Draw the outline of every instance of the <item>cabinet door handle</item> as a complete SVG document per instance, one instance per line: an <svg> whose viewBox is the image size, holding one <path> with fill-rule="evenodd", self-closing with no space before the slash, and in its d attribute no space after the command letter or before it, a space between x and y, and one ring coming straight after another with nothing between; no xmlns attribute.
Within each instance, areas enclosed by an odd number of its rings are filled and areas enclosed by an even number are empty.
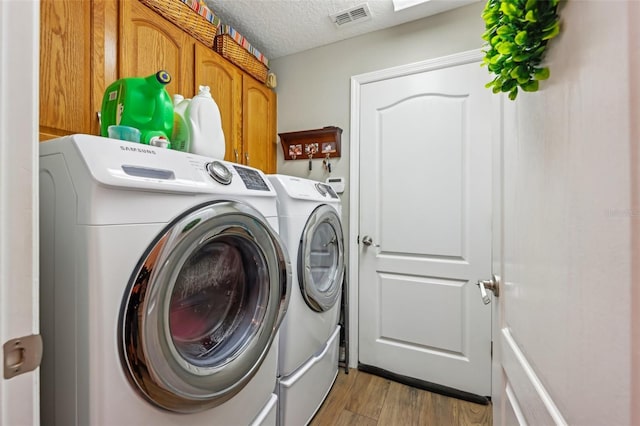
<svg viewBox="0 0 640 426"><path fill-rule="evenodd" d="M245 152L245 160L246 160L245 164L248 165L249 165L249 156L247 152Z"/></svg>
<svg viewBox="0 0 640 426"><path fill-rule="evenodd" d="M234 148L235 160L236 163L240 162L239 161L239 157L238 150Z"/></svg>

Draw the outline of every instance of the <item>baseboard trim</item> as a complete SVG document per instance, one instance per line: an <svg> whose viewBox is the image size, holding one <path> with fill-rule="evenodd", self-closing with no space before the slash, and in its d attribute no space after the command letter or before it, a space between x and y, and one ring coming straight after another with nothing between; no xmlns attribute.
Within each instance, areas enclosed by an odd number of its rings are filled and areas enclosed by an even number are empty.
<svg viewBox="0 0 640 426"><path fill-rule="evenodd" d="M395 373L381 368L358 363L358 370L414 387L435 393L479 404L486 405L490 404L490 397L482 396L445 386L413 378Z"/></svg>

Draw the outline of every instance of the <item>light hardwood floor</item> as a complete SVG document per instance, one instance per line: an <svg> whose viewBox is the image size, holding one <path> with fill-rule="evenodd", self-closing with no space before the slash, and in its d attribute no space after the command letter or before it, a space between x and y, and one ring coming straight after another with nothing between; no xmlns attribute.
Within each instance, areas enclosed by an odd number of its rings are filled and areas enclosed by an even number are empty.
<svg viewBox="0 0 640 426"><path fill-rule="evenodd" d="M389 426L432 425L436 426L471 425L492 425L491 405L481 405L444 396L401 384L366 373L351 369L348 375L344 373L344 369L340 369L335 384L324 403L312 421L310 426Z"/></svg>

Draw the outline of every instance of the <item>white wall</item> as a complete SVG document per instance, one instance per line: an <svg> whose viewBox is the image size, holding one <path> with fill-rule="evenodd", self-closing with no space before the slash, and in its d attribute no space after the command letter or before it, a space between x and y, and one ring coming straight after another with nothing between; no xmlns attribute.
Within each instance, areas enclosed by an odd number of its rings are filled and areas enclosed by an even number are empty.
<svg viewBox="0 0 640 426"><path fill-rule="evenodd" d="M508 329L569 425L625 425L638 423L638 395L632 393L632 384L638 385L638 328L632 329L633 321L638 322L638 290L632 289L638 278L638 237L640 214L638 203L638 127L639 117L637 79L640 75L637 23L640 19L640 8L629 2L589 1L568 1L562 9L562 34L552 41L547 59L552 75L536 94L521 93L516 102L505 101L504 162L504 262L503 277L506 282L503 300ZM534 404L525 397L519 401L524 408ZM631 249L635 238L635 256ZM632 349L636 351L633 366Z"/></svg>
<svg viewBox="0 0 640 426"><path fill-rule="evenodd" d="M311 129L334 125L343 128L341 158L332 160L332 176L341 176L346 179L347 189L342 195L345 236L349 233L348 223L349 211L349 190L350 77L355 75L478 48L482 45L481 35L485 29L481 16L483 3L475 3L470 5L410 23L281 58L271 61L271 70L276 73L278 81L276 90L278 98L278 133ZM278 172L323 181L330 175L322 168L322 160L314 160L312 172L308 172L308 160L283 161L282 147L278 145Z"/></svg>

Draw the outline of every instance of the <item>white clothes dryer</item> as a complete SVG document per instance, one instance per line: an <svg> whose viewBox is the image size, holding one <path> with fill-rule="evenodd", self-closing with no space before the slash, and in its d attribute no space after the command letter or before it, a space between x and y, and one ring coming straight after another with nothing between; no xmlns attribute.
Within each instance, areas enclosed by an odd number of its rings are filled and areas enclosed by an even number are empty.
<svg viewBox="0 0 640 426"><path fill-rule="evenodd" d="M278 194L278 207L280 219L280 233L292 258L293 280L289 309L281 326L278 376L279 420L281 425L302 425L309 422L326 397L338 373L340 325L339 320L343 278L345 269L344 254L344 239L341 218L341 200L329 185L306 179L283 175L268 175Z"/></svg>
<svg viewBox="0 0 640 426"><path fill-rule="evenodd" d="M260 170L170 150L87 135L72 135L40 144L41 331L45 345L41 374L41 423L60 425L221 425L276 424L277 396L274 392L277 372L278 328L287 308L292 270L286 250L278 235L277 198L273 188Z"/></svg>

